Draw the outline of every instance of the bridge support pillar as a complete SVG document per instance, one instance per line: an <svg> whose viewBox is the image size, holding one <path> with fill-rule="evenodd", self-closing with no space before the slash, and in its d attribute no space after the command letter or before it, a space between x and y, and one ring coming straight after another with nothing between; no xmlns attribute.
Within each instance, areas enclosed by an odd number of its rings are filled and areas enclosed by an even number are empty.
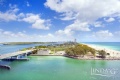
<svg viewBox="0 0 120 80"><path fill-rule="evenodd" d="M17 58L15 59L19 59L19 55L15 57Z"/></svg>
<svg viewBox="0 0 120 80"><path fill-rule="evenodd" d="M25 52L24 57L27 58L27 53L26 54Z"/></svg>

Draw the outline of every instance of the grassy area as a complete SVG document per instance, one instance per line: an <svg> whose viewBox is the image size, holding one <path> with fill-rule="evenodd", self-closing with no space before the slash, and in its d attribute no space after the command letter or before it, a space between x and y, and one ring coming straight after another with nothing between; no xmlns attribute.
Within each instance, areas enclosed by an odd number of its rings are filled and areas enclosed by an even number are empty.
<svg viewBox="0 0 120 80"><path fill-rule="evenodd" d="M21 51L31 50L33 48L31 47L29 48L23 48Z"/></svg>
<svg viewBox="0 0 120 80"><path fill-rule="evenodd" d="M51 50L51 53L49 54L53 54L58 51L64 51L68 48L73 47L77 44L72 42L67 43L69 42L62 44L49 45L45 46L41 45L42 46L35 46L34 49L38 50L43 49L47 49ZM34 48L25 48L23 49L21 50L23 51L32 49Z"/></svg>
<svg viewBox="0 0 120 80"><path fill-rule="evenodd" d="M48 47L49 50L54 51L62 51L66 49L65 47Z"/></svg>

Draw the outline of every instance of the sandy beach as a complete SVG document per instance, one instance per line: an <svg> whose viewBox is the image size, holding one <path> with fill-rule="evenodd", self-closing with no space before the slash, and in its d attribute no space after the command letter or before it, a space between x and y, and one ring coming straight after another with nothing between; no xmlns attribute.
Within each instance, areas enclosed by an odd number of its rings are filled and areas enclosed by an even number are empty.
<svg viewBox="0 0 120 80"><path fill-rule="evenodd" d="M96 45L86 44L87 45L97 50L104 50L108 53L111 55L106 57L109 57L120 58L120 51L110 49L102 47Z"/></svg>

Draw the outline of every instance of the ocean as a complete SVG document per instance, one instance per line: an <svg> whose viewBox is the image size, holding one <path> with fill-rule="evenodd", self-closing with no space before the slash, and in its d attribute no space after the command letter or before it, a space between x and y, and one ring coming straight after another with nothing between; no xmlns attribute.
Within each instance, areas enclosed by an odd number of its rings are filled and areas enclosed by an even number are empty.
<svg viewBox="0 0 120 80"><path fill-rule="evenodd" d="M115 50L120 51L120 42L81 42L87 44L94 45L105 48Z"/></svg>
<svg viewBox="0 0 120 80"><path fill-rule="evenodd" d="M11 70L0 69L0 80L120 80L120 61L116 61L110 60L112 61L102 60L79 60L65 57L61 56L29 56L30 61L14 61L9 64L11 66ZM93 72L92 73L91 69L103 70L103 69L107 72L103 72L106 74L104 74L101 72L94 72L94 74L92 74ZM110 73L111 70L112 73ZM109 69L110 71L108 71Z"/></svg>
<svg viewBox="0 0 120 80"><path fill-rule="evenodd" d="M65 57L61 56L29 56L27 57L31 60L27 61L19 61L5 62L1 62L1 64L5 64L11 66L11 70L8 70L0 68L0 80L120 80L120 61L118 60L83 60L79 60ZM0 45L0 53L3 54L13 52L19 50L23 48L32 47L39 44L32 44L30 45ZM119 50L120 43L118 42L96 42L94 43L85 43L88 44L96 45L112 49ZM101 72L101 70L105 70L106 72ZM94 70L99 70L96 72L92 71ZM99 73L97 72L100 71ZM107 69L108 71L106 71ZM113 73L110 73L111 72Z"/></svg>
<svg viewBox="0 0 120 80"><path fill-rule="evenodd" d="M42 45L40 44L32 44L20 45L4 45L0 44L0 54L3 54L15 52L20 50L24 48L35 47L33 46Z"/></svg>
<svg viewBox="0 0 120 80"><path fill-rule="evenodd" d="M33 46L43 45L41 44L33 44L19 45L4 45L0 44L0 54L4 54L13 52L18 51L24 48L35 47ZM120 42L82 42L82 43L94 45L106 48L114 50L120 51Z"/></svg>

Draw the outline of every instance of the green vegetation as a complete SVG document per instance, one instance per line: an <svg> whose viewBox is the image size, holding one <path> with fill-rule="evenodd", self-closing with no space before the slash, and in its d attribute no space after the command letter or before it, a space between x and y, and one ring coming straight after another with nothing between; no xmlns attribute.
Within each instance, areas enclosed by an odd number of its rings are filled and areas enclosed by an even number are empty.
<svg viewBox="0 0 120 80"><path fill-rule="evenodd" d="M52 51L48 54L54 54L54 52Z"/></svg>
<svg viewBox="0 0 120 80"><path fill-rule="evenodd" d="M66 48L67 47L59 46L48 46L50 47L46 47L53 52L60 51L64 51Z"/></svg>
<svg viewBox="0 0 120 80"><path fill-rule="evenodd" d="M6 42L1 44L6 45L19 45L32 44L53 44L57 42Z"/></svg>
<svg viewBox="0 0 120 80"><path fill-rule="evenodd" d="M65 51L68 56L80 56L85 57L83 56L89 53L87 52L91 52L95 57L95 50L92 48L86 45L80 44L78 45L76 45L72 47L66 49Z"/></svg>
<svg viewBox="0 0 120 80"><path fill-rule="evenodd" d="M33 48L31 47L27 48L23 48L21 51L31 50Z"/></svg>
<svg viewBox="0 0 120 80"><path fill-rule="evenodd" d="M44 46L40 45L42 46L35 46L35 49L47 48L48 47Z"/></svg>
<svg viewBox="0 0 120 80"><path fill-rule="evenodd" d="M25 51L29 49L25 48L20 51Z"/></svg>
<svg viewBox="0 0 120 80"><path fill-rule="evenodd" d="M92 56L96 57L103 58L103 59L106 58L106 55L110 55L103 50L98 50L98 51L86 45L82 44L75 43L71 42L67 42L63 44L51 44L46 46L42 45L33 47L35 48L29 47L31 48L25 48L21 50L23 51L33 49L34 49L33 55L34 54L36 54L38 50L48 50L52 51L48 54L53 54L57 52L58 51L65 51L66 52L66 56L71 57L82 57L87 56L94 57ZM96 56L96 51L99 55L100 56Z"/></svg>
<svg viewBox="0 0 120 80"><path fill-rule="evenodd" d="M32 51L33 54L36 54L37 52L37 50Z"/></svg>
<svg viewBox="0 0 120 80"><path fill-rule="evenodd" d="M99 50L98 52L101 57L102 58L106 58L107 53L103 50Z"/></svg>
<svg viewBox="0 0 120 80"><path fill-rule="evenodd" d="M53 44L55 45L51 44L46 46L39 45L41 46L35 46L35 49L39 50L40 49L48 49L52 51L53 53L57 51L64 51L69 47L71 47L75 45L75 43L71 42L65 42L67 43L59 44Z"/></svg>
<svg viewBox="0 0 120 80"><path fill-rule="evenodd" d="M64 46L55 45L57 46L53 45L55 46L51 45L48 45L50 46L35 46L34 50L35 49L38 50L42 49L45 50L46 49L51 50L51 53L49 54L53 54L58 51L63 51L68 47Z"/></svg>

